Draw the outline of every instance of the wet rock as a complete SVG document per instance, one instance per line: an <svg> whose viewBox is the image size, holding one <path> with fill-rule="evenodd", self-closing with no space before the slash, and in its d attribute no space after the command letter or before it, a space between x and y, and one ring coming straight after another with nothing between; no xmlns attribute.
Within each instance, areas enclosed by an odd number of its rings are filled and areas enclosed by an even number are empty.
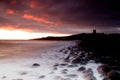
<svg viewBox="0 0 120 80"><path fill-rule="evenodd" d="M80 63L82 60L83 59L77 58L71 61L73 62L70 63L75 64Z"/></svg>
<svg viewBox="0 0 120 80"><path fill-rule="evenodd" d="M67 74L68 69L67 71L67 69L64 69L60 72L63 74Z"/></svg>
<svg viewBox="0 0 120 80"><path fill-rule="evenodd" d="M92 68L88 68L87 70L89 74L93 75L93 71Z"/></svg>
<svg viewBox="0 0 120 80"><path fill-rule="evenodd" d="M91 68L86 69L88 70L83 71L84 75L84 77L89 77L87 76L93 75L93 72Z"/></svg>
<svg viewBox="0 0 120 80"><path fill-rule="evenodd" d="M40 65L41 64L35 63L31 66L35 67L39 67Z"/></svg>
<svg viewBox="0 0 120 80"><path fill-rule="evenodd" d="M96 77L95 77L93 72L91 68L89 68L85 71L87 72L84 72L84 76L86 79L87 80L97 80Z"/></svg>
<svg viewBox="0 0 120 80"><path fill-rule="evenodd" d="M78 67L78 65L76 64L71 64L73 65L68 65L68 67Z"/></svg>
<svg viewBox="0 0 120 80"><path fill-rule="evenodd" d="M77 55L72 56L75 58L70 62L73 64L78 64L78 63L82 64L86 64L89 60L87 57L86 53L82 53L78 55L76 56Z"/></svg>
<svg viewBox="0 0 120 80"><path fill-rule="evenodd" d="M59 65L57 62L54 66L53 64L53 67L58 67Z"/></svg>
<svg viewBox="0 0 120 80"><path fill-rule="evenodd" d="M97 68L98 72L105 75L110 71L111 71L111 67L107 65L102 65Z"/></svg>
<svg viewBox="0 0 120 80"><path fill-rule="evenodd" d="M45 75L42 75L38 78L45 78Z"/></svg>
<svg viewBox="0 0 120 80"><path fill-rule="evenodd" d="M7 76L3 76L2 79L8 78L7 77Z"/></svg>
<svg viewBox="0 0 120 80"><path fill-rule="evenodd" d="M26 75L28 73L26 72L20 72L20 75Z"/></svg>
<svg viewBox="0 0 120 80"><path fill-rule="evenodd" d="M107 78L109 78L111 80L120 80L120 72L112 70L113 71L108 72L107 74Z"/></svg>
<svg viewBox="0 0 120 80"><path fill-rule="evenodd" d="M105 78L102 80L111 80L109 78Z"/></svg>
<svg viewBox="0 0 120 80"><path fill-rule="evenodd" d="M60 72L63 74L67 74L68 73L64 71Z"/></svg>
<svg viewBox="0 0 120 80"><path fill-rule="evenodd" d="M77 71L83 71L87 69L85 67L81 67L77 69L79 70Z"/></svg>
<svg viewBox="0 0 120 80"><path fill-rule="evenodd" d="M62 63L64 64L60 64L60 66L67 66L69 64Z"/></svg>
<svg viewBox="0 0 120 80"><path fill-rule="evenodd" d="M55 67L54 66L53 70L57 70L59 68Z"/></svg>
<svg viewBox="0 0 120 80"><path fill-rule="evenodd" d="M64 69L61 71L68 71L68 69Z"/></svg>
<svg viewBox="0 0 120 80"><path fill-rule="evenodd" d="M73 78L75 78L79 76L75 74L69 74L67 75L66 76L66 77Z"/></svg>

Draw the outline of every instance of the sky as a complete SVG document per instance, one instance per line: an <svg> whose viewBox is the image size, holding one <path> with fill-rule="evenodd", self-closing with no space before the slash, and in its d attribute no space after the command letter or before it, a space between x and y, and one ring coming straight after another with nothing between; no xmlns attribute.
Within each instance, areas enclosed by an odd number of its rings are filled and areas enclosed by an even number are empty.
<svg viewBox="0 0 120 80"><path fill-rule="evenodd" d="M95 29L99 32L114 33L120 33L120 7L119 0L0 0L0 39L25 39L41 37L52 36L64 36L74 34L85 33L92 32L93 29Z"/></svg>

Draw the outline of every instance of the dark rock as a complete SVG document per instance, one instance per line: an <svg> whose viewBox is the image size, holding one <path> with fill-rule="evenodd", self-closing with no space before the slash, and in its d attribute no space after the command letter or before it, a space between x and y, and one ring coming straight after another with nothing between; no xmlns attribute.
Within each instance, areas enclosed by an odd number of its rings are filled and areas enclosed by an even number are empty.
<svg viewBox="0 0 120 80"><path fill-rule="evenodd" d="M109 80L111 79L105 78L102 80Z"/></svg>
<svg viewBox="0 0 120 80"><path fill-rule="evenodd" d="M61 66L67 66L69 64L63 64L65 63L61 64L59 65Z"/></svg>
<svg viewBox="0 0 120 80"><path fill-rule="evenodd" d="M106 75L110 70L111 72L111 67L107 65L102 65L97 68L98 72Z"/></svg>
<svg viewBox="0 0 120 80"><path fill-rule="evenodd" d="M84 64L84 66L87 62L87 60L83 57L81 58L76 58L70 62L73 64Z"/></svg>
<svg viewBox="0 0 120 80"><path fill-rule="evenodd" d="M41 64L35 63L31 66L35 67L39 67L40 65Z"/></svg>
<svg viewBox="0 0 120 80"><path fill-rule="evenodd" d="M91 76L95 77L93 76L94 74L91 68L86 69L88 70L83 71L84 75L84 77L88 77L89 76L90 77Z"/></svg>
<svg viewBox="0 0 120 80"><path fill-rule="evenodd" d="M68 57L63 60L66 62L70 62L69 57Z"/></svg>
<svg viewBox="0 0 120 80"><path fill-rule="evenodd" d="M77 64L82 62L82 59L81 58L77 58L71 61L73 62L70 63L74 64Z"/></svg>
<svg viewBox="0 0 120 80"><path fill-rule="evenodd" d="M62 74L67 74L68 69L64 69L60 72L62 72Z"/></svg>
<svg viewBox="0 0 120 80"><path fill-rule="evenodd" d="M113 71L111 71L107 73L107 77L111 80L120 80L120 72L112 70Z"/></svg>
<svg viewBox="0 0 120 80"><path fill-rule="evenodd" d="M53 64L54 67L58 67L59 65L57 62L54 66Z"/></svg>
<svg viewBox="0 0 120 80"><path fill-rule="evenodd" d="M78 65L76 64L71 64L73 65L68 65L68 67L78 67Z"/></svg>
<svg viewBox="0 0 120 80"><path fill-rule="evenodd" d="M38 78L45 78L45 75L42 75Z"/></svg>
<svg viewBox="0 0 120 80"><path fill-rule="evenodd" d="M7 76L3 76L2 79L8 78L7 77Z"/></svg>
<svg viewBox="0 0 120 80"><path fill-rule="evenodd" d="M53 70L57 70L59 68L55 67L54 66Z"/></svg>
<svg viewBox="0 0 120 80"><path fill-rule="evenodd" d="M65 71L60 72L63 74L67 74L67 72Z"/></svg>
<svg viewBox="0 0 120 80"><path fill-rule="evenodd" d="M61 71L68 71L68 69L64 69Z"/></svg>
<svg viewBox="0 0 120 80"><path fill-rule="evenodd" d="M93 72L91 68L88 68L84 73L84 77L88 80L97 80L96 77L95 77Z"/></svg>
<svg viewBox="0 0 120 80"><path fill-rule="evenodd" d="M63 69L61 72L63 73L61 74L67 74L68 69L67 71L67 69Z"/></svg>
<svg viewBox="0 0 120 80"><path fill-rule="evenodd" d="M83 67L81 67L77 69L79 70L77 71L83 71L87 68Z"/></svg>
<svg viewBox="0 0 120 80"><path fill-rule="evenodd" d="M87 71L89 72L93 72L92 69L93 68L88 68Z"/></svg>
<svg viewBox="0 0 120 80"><path fill-rule="evenodd" d="M20 75L26 75L28 73L26 72L20 72Z"/></svg>

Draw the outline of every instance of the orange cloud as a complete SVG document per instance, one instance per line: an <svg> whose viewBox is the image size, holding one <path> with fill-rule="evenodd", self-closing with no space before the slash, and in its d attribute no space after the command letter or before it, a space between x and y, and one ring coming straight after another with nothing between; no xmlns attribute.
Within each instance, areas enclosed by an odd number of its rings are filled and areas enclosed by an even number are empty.
<svg viewBox="0 0 120 80"><path fill-rule="evenodd" d="M43 8L51 6L50 5L50 4L43 0L42 1L40 0L31 0L30 3L30 7L33 9L43 7Z"/></svg>
<svg viewBox="0 0 120 80"><path fill-rule="evenodd" d="M6 13L9 14L15 14L15 11L10 9L6 9Z"/></svg>
<svg viewBox="0 0 120 80"><path fill-rule="evenodd" d="M37 8L39 6L38 2L34 1L31 1L30 3L30 7L33 8Z"/></svg>
<svg viewBox="0 0 120 80"><path fill-rule="evenodd" d="M37 17L27 14L24 14L23 16L24 18L36 21L48 24L55 24L53 22L46 20L48 19Z"/></svg>

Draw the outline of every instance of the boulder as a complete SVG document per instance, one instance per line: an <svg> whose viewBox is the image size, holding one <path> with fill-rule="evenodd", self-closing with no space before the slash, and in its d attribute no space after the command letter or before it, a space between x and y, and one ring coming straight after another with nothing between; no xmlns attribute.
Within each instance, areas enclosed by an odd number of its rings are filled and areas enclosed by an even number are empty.
<svg viewBox="0 0 120 80"><path fill-rule="evenodd" d="M40 65L41 64L35 63L31 66L35 67L39 67Z"/></svg>
<svg viewBox="0 0 120 80"><path fill-rule="evenodd" d="M55 67L54 66L53 70L57 70L59 68Z"/></svg>
<svg viewBox="0 0 120 80"><path fill-rule="evenodd" d="M68 65L68 67L78 67L78 65L76 64L71 64L73 65Z"/></svg>
<svg viewBox="0 0 120 80"><path fill-rule="evenodd" d="M84 71L86 68L82 66L83 67L78 68L78 71Z"/></svg>
<svg viewBox="0 0 120 80"><path fill-rule="evenodd" d="M106 65L102 65L97 68L98 72L105 75L110 71L112 70L110 66Z"/></svg>
<svg viewBox="0 0 120 80"><path fill-rule="evenodd" d="M95 80L93 70L90 68L86 69L88 70L83 71L85 79L87 76L89 80L89 78L94 78Z"/></svg>
<svg viewBox="0 0 120 80"><path fill-rule="evenodd" d="M61 64L59 65L61 66L67 66L68 64L63 63Z"/></svg>
<svg viewBox="0 0 120 80"><path fill-rule="evenodd" d="M111 80L120 80L120 72L113 70L107 73L107 78L109 78Z"/></svg>
<svg viewBox="0 0 120 80"><path fill-rule="evenodd" d="M60 65L57 63L52 66L54 67L58 67Z"/></svg>
<svg viewBox="0 0 120 80"><path fill-rule="evenodd" d="M63 74L67 74L68 69L64 69L60 72Z"/></svg>
<svg viewBox="0 0 120 80"><path fill-rule="evenodd" d="M45 78L45 75L42 75L38 78Z"/></svg>
<svg viewBox="0 0 120 80"><path fill-rule="evenodd" d="M23 71L18 74L22 75L26 75L28 73Z"/></svg>
<svg viewBox="0 0 120 80"><path fill-rule="evenodd" d="M61 71L68 71L68 69L64 69Z"/></svg>
<svg viewBox="0 0 120 80"><path fill-rule="evenodd" d="M3 76L2 79L8 78L7 77L7 76Z"/></svg>

